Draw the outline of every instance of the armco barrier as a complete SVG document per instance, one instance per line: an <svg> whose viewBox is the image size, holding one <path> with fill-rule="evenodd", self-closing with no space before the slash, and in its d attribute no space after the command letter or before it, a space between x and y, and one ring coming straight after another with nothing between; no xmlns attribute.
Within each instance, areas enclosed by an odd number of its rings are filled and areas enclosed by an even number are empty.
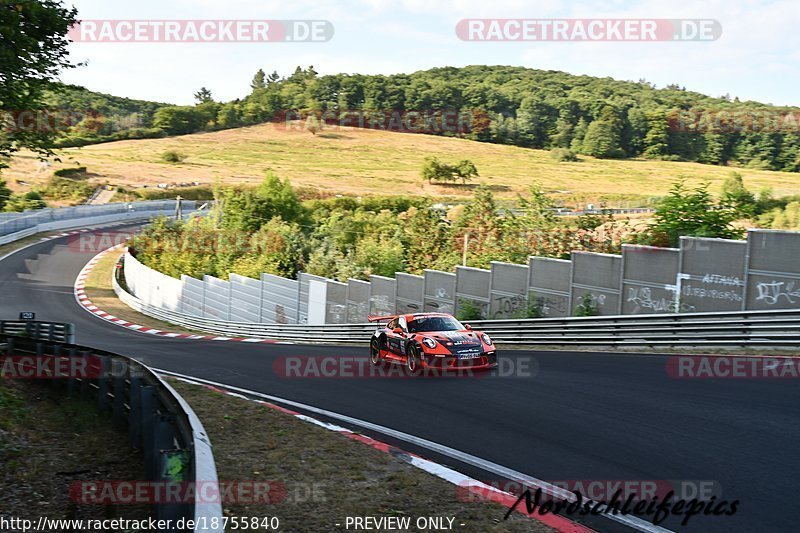
<svg viewBox="0 0 800 533"><path fill-rule="evenodd" d="M723 346L750 347L777 346L790 348L800 346L800 310L779 310L775 311L761 311L607 316L473 321L469 325L488 333L499 344L523 346L644 346L648 347L669 346ZM117 278L122 269L116 269L113 284L115 292L121 300L133 309L154 318L190 329L231 337L262 338L307 343L358 343L366 345L376 326L372 324L283 325L279 324L250 324L208 319L175 312L146 304L125 290Z"/></svg>
<svg viewBox="0 0 800 533"><path fill-rule="evenodd" d="M35 356L40 363L36 369L47 369L48 376L38 376L51 386L60 388L67 394L86 399L93 396L99 409L111 413L113 422L120 426L127 426L130 445L143 451L147 481L200 485L218 483L211 443L200 421L191 408L177 392L148 367L126 356L82 346L0 333L0 352L13 357L13 364L22 365L24 360L16 356ZM189 502L178 503L158 503L154 506L157 519L170 519L174 525L182 518L196 520L197 527L193 531L223 531L221 502L215 501ZM82 358L84 363L80 368L92 369L80 375L57 374L64 366L55 363L66 358ZM17 323L0 322L0 331L14 331ZM40 358L52 359L52 364L42 364Z"/></svg>
<svg viewBox="0 0 800 533"><path fill-rule="evenodd" d="M35 321L0 321L0 335L12 335L24 337L36 340L42 340L67 343L74 343L74 334L75 328L74 324L68 323L59 323Z"/></svg>
<svg viewBox="0 0 800 533"><path fill-rule="evenodd" d="M50 208L26 212L17 217L4 219L0 219L0 246L29 236L39 232L67 229L93 224L101 224L119 221L145 219L160 215L170 216L175 214L176 208L176 200L165 200L161 201L150 201L57 208ZM184 213L189 213L195 210L197 202L183 200L182 209Z"/></svg>

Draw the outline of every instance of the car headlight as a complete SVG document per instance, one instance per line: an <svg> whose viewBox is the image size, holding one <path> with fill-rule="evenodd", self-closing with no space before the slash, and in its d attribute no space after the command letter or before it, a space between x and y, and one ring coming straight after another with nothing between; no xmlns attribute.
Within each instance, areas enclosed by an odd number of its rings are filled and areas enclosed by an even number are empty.
<svg viewBox="0 0 800 533"><path fill-rule="evenodd" d="M488 335L484 333L482 336L483 341L488 345L493 345L493 343L491 339Z"/></svg>
<svg viewBox="0 0 800 533"><path fill-rule="evenodd" d="M422 339L423 344L429 348L431 348L431 349L436 347L436 341L430 338L426 337Z"/></svg>

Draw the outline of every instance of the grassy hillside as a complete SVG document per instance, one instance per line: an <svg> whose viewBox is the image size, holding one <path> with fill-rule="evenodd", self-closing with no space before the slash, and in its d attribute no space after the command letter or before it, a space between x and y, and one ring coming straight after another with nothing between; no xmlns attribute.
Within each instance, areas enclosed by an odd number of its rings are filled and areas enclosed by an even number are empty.
<svg viewBox="0 0 800 533"><path fill-rule="evenodd" d="M83 165L97 179L118 186L137 187L165 182L200 182L211 185L216 179L228 184L257 183L270 170L298 185L330 194L409 194L436 197L467 197L474 186L431 185L421 180L420 169L426 156L436 156L448 163L470 158L476 164L481 176L477 181L491 185L498 197L512 197L536 180L568 202L595 202L606 198L614 208L621 200L623 206L640 203L650 197L663 195L673 181L685 177L690 184L709 181L716 193L732 168L694 163L645 160L609 160L582 156L578 163L560 163L551 158L548 151L435 136L352 129L326 130L314 135L306 131L286 130L273 124L166 138L119 141L57 151L62 161L49 168L42 167L31 154L16 155L2 175L13 189L19 190L43 182L57 168ZM776 195L800 194L797 174L741 168L746 184L754 192L770 186ZM180 163L165 163L160 156L171 149L187 157Z"/></svg>

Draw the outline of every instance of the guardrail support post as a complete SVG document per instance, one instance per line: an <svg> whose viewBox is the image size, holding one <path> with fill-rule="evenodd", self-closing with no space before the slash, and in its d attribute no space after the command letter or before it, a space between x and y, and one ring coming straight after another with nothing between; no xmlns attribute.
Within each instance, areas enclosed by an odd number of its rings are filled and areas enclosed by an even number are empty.
<svg viewBox="0 0 800 533"><path fill-rule="evenodd" d="M97 405L99 410L103 412L107 411L108 405L109 379L109 361L107 357L101 357L100 360L101 365L100 374L98 377L98 388Z"/></svg>
<svg viewBox="0 0 800 533"><path fill-rule="evenodd" d="M155 435L155 388L149 385L141 387L141 398L140 407L141 413L142 449L145 461L145 471L147 480L156 480Z"/></svg>
<svg viewBox="0 0 800 533"><path fill-rule="evenodd" d="M118 427L123 427L125 423L124 418L125 383L125 375L115 375L112 377L113 383L113 392L114 398L112 408L112 419L114 424Z"/></svg>
<svg viewBox="0 0 800 533"><path fill-rule="evenodd" d="M130 379L129 400L128 430L129 434L129 442L132 447L139 448L142 446L142 409L141 402L142 394L141 377L132 374Z"/></svg>
<svg viewBox="0 0 800 533"><path fill-rule="evenodd" d="M89 352L85 351L80 351L80 356L84 362L84 366L87 370L86 374L81 378L80 394L80 398L85 401L88 397L89 391L89 384L91 377L91 371L88 366L91 361L89 357Z"/></svg>
<svg viewBox="0 0 800 533"><path fill-rule="evenodd" d="M155 443L156 449L160 450L160 455L175 448L175 429L174 420L171 416L161 415L156 420L156 441Z"/></svg>
<svg viewBox="0 0 800 533"><path fill-rule="evenodd" d="M65 375L60 372L60 361L62 358L62 348L60 344L52 346L53 351L52 355L46 356L50 358L53 364L53 372L51 378L55 382L54 385L57 388L69 391L69 384L70 374L68 373ZM62 381L66 379L66 383Z"/></svg>
<svg viewBox="0 0 800 533"><path fill-rule="evenodd" d="M76 372L70 372L67 382L67 393L68 397L74 397L75 395L78 376ZM80 365L77 365L76 350L73 348L69 348L67 357L69 362L69 369L86 368ZM59 344L58 348L60 354L61 348Z"/></svg>

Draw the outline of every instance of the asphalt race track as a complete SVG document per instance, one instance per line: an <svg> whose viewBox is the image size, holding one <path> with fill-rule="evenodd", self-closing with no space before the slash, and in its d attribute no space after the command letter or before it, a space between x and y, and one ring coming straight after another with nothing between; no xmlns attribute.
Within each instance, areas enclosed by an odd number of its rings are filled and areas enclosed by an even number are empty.
<svg viewBox="0 0 800 533"><path fill-rule="evenodd" d="M530 377L497 377L450 379L287 379L273 373L273 360L284 355L368 357L368 348L309 345L256 344L162 338L127 330L92 316L76 304L72 288L78 272L93 255L66 246L66 237L31 246L0 262L0 318L16 319L19 311L35 311L38 320L75 322L78 343L131 355L149 365L278 396L349 415L443 444L545 480L708 480L722 488L722 499L741 501L735 517L693 517L685 529L674 519L661 525L677 531L784 531L797 529L796 481L800 478L800 398L796 380L673 379L666 374L666 356L648 355L521 351L500 351L504 358L535 358L539 370ZM626 530L607 520L589 524L605 531ZM460 468L468 474L487 479L487 474Z"/></svg>

